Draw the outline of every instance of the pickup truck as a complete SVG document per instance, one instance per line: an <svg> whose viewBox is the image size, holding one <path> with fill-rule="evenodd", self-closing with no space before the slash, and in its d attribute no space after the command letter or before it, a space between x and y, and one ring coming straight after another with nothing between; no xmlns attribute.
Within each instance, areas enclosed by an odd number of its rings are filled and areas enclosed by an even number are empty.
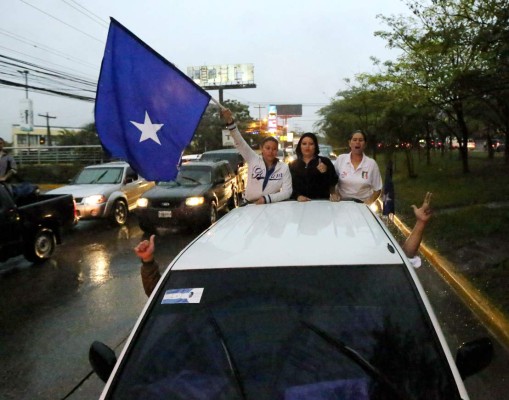
<svg viewBox="0 0 509 400"><path fill-rule="evenodd" d="M232 168L236 176L236 191L238 195L240 201L245 190L247 182L247 172L248 168L246 163L242 156L237 149L233 148L224 148L226 149L213 150L205 152L200 156L200 161L217 161L224 160L228 161Z"/></svg>
<svg viewBox="0 0 509 400"><path fill-rule="evenodd" d="M136 208L138 198L145 192L154 186L155 182L147 181L136 173L126 162L117 161L108 163L88 166L82 169L69 185L66 185L48 192L48 194L71 194L75 200L79 220L107 219L114 225L121 226L127 222L128 214Z"/></svg>
<svg viewBox="0 0 509 400"><path fill-rule="evenodd" d="M57 195L39 194L38 190L28 195L15 197L13 188L0 181L0 261L4 261L10 258L23 254L26 259L34 263L42 263L51 257L57 245L62 242L61 230L71 227L75 222L75 204L71 195Z"/></svg>

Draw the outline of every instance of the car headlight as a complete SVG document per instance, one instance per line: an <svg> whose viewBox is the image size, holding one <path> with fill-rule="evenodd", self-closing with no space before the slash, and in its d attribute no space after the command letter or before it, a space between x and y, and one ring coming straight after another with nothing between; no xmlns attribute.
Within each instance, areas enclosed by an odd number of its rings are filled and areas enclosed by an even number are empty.
<svg viewBox="0 0 509 400"><path fill-rule="evenodd" d="M205 200L203 196L198 196L200 197L190 197L186 199L185 204L188 206L196 206L201 205L203 204Z"/></svg>
<svg viewBox="0 0 509 400"><path fill-rule="evenodd" d="M82 204L92 205L101 204L106 202L107 200L105 196L103 195L91 195L93 196L88 196L83 198L82 202L84 203Z"/></svg>
<svg viewBox="0 0 509 400"><path fill-rule="evenodd" d="M137 207L144 208L148 206L148 199L142 197L137 200Z"/></svg>

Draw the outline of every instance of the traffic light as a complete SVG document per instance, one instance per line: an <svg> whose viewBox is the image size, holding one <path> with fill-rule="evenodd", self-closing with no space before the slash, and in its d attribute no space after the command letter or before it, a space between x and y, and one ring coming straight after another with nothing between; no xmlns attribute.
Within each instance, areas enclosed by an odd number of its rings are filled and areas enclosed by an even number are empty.
<svg viewBox="0 0 509 400"><path fill-rule="evenodd" d="M42 145L44 145L46 141L45 137L41 136L40 136L39 140L39 144Z"/></svg>

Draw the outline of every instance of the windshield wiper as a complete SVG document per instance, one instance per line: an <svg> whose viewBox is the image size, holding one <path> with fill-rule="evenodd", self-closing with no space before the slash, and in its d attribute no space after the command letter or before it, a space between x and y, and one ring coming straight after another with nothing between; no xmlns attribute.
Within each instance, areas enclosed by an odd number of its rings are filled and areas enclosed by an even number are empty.
<svg viewBox="0 0 509 400"><path fill-rule="evenodd" d="M348 346L343 342L331 336L316 326L307 322L301 320L300 323L317 335L326 342L330 344L358 365L369 375L377 381L383 384L386 388L392 392L396 399L403 400L412 400L407 394L402 392L391 382L387 376L380 371L356 351Z"/></svg>
<svg viewBox="0 0 509 400"><path fill-rule="evenodd" d="M99 177L94 180L89 183L92 184L96 183L107 174L108 171L104 171Z"/></svg>
<svg viewBox="0 0 509 400"><path fill-rule="evenodd" d="M215 332L219 339L226 357L228 363L233 376L236 382L239 393L242 399L247 399L242 383L240 375L233 358L227 346L225 338L215 318L210 314L209 319L213 327Z"/></svg>
<svg viewBox="0 0 509 400"><path fill-rule="evenodd" d="M181 176L181 178L186 179L193 182L197 184L201 184L200 183L198 180L185 176Z"/></svg>

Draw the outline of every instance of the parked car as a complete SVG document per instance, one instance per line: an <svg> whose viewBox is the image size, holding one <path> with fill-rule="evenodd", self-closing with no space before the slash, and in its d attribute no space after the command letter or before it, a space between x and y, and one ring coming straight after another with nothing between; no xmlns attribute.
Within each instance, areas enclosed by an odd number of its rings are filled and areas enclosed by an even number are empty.
<svg viewBox="0 0 509 400"><path fill-rule="evenodd" d="M89 355L94 370L107 382L100 399L184 398L189 399L393 399L435 400L468 399L462 379L486 366L490 359L491 343L485 338L468 344L457 352L456 364L414 269L398 244L380 219L366 205L348 201L333 203L326 201L299 202L288 201L267 205L249 205L233 210L188 245L170 264L159 281L127 341L117 362L113 351L100 342L92 343Z"/></svg>
<svg viewBox="0 0 509 400"><path fill-rule="evenodd" d="M36 186L25 184L9 186L0 181L0 261L4 261L9 258L23 254L27 260L36 263L42 263L51 257L57 245L62 242L62 231L72 226L75 221L75 204L71 195L62 195L40 194Z"/></svg>
<svg viewBox="0 0 509 400"><path fill-rule="evenodd" d="M472 151L476 149L476 141L475 143L474 139L468 139L467 142L467 149L470 151Z"/></svg>
<svg viewBox="0 0 509 400"><path fill-rule="evenodd" d="M331 145L321 144L319 144L319 154L322 156L327 157L333 161L337 158L337 155L335 154Z"/></svg>
<svg viewBox="0 0 509 400"><path fill-rule="evenodd" d="M215 161L224 160L228 161L236 176L237 187L236 189L240 199L245 190L247 182L247 165L243 157L236 149L232 148L223 149L208 151L203 153L200 158L200 161Z"/></svg>
<svg viewBox="0 0 509 400"><path fill-rule="evenodd" d="M295 153L294 153L293 149L290 149L286 148L284 149L279 149L278 152L278 156L277 154L278 159L288 164L292 162L296 157Z"/></svg>
<svg viewBox="0 0 509 400"><path fill-rule="evenodd" d="M147 181L136 173L126 162L112 162L108 163L88 166L80 171L70 184L50 191L49 194L72 194L76 202L79 220L102 219L107 219L116 225L122 225L126 223L129 212L136 208L138 198L156 184L153 182Z"/></svg>
<svg viewBox="0 0 509 400"><path fill-rule="evenodd" d="M496 139L492 138L491 141L491 147L493 150L498 152L501 145L502 147L504 142L499 139ZM484 150L487 151L488 149L487 140L483 145Z"/></svg>
<svg viewBox="0 0 509 400"><path fill-rule="evenodd" d="M142 195L138 200L137 214L140 228L146 232L153 233L159 228L169 228L173 226L195 226L200 227L212 225L216 220L219 211L236 208L238 204L238 196L236 190L236 177L229 163L223 160L215 162L207 161L189 162L182 165L175 180L158 182L156 186Z"/></svg>
<svg viewBox="0 0 509 400"><path fill-rule="evenodd" d="M190 161L196 161L200 159L201 155L202 154L190 154L188 155L183 155L181 159L181 163L183 164L186 163Z"/></svg>

